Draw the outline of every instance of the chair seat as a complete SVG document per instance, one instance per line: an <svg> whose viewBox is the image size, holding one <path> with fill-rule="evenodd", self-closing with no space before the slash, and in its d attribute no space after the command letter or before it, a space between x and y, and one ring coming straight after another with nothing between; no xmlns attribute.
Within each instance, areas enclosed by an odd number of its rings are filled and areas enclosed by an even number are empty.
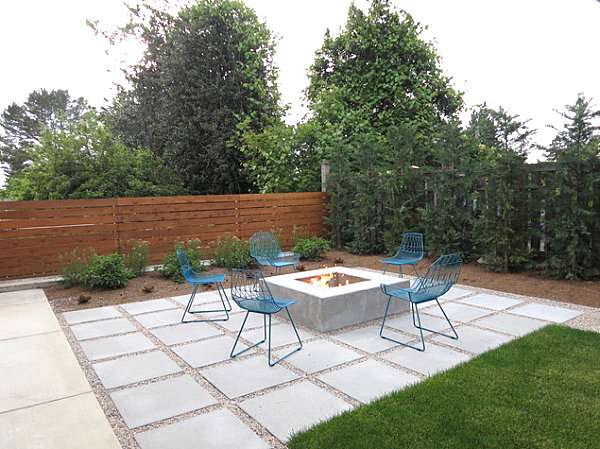
<svg viewBox="0 0 600 449"><path fill-rule="evenodd" d="M420 257L405 257L401 258L390 258L382 259L381 262L385 264L397 265L401 265L416 264L423 258Z"/></svg>
<svg viewBox="0 0 600 449"><path fill-rule="evenodd" d="M248 311L256 313L269 314L276 313L280 311L284 308L297 302L291 299L277 299L271 300L270 298L266 298L262 299L258 298L256 299L250 299L235 301L238 303L239 307Z"/></svg>
<svg viewBox="0 0 600 449"><path fill-rule="evenodd" d="M281 253L275 258L255 257L256 261L261 265L276 267L283 267L295 265L299 263L300 257L299 255L292 253Z"/></svg>
<svg viewBox="0 0 600 449"><path fill-rule="evenodd" d="M225 278L225 274L219 274L202 276L202 275L194 273L187 276L186 279L190 284L195 285L205 285L217 283L224 282Z"/></svg>
<svg viewBox="0 0 600 449"><path fill-rule="evenodd" d="M292 260L286 259L288 260L276 260L272 261L271 265L275 267L280 267L294 265L298 263L296 260Z"/></svg>
<svg viewBox="0 0 600 449"><path fill-rule="evenodd" d="M424 292L420 292L416 289L410 288L400 288L396 289L388 289L387 294L391 296L409 301L413 303L421 303L433 300L440 296L439 291Z"/></svg>

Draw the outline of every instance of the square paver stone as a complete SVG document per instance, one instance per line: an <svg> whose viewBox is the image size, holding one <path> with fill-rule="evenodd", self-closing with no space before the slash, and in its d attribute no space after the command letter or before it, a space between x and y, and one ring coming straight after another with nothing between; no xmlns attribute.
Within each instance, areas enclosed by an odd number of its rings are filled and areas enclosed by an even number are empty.
<svg viewBox="0 0 600 449"><path fill-rule="evenodd" d="M495 348L511 340L511 337L469 326L461 326L456 329L459 336L459 340L450 339L443 336L435 336L434 340L475 354L479 354L491 349Z"/></svg>
<svg viewBox="0 0 600 449"><path fill-rule="evenodd" d="M490 314L491 311L479 308L456 303L449 303L443 305L444 310L451 321L455 320L457 321L466 322L474 320ZM429 307L431 308L424 309L423 312L429 314L440 317L444 317L439 307Z"/></svg>
<svg viewBox="0 0 600 449"><path fill-rule="evenodd" d="M187 449L241 449L267 449L271 447L249 429L240 419L227 410L223 409L187 419L177 423L164 426L145 432L136 435L136 439L141 449L164 449L168 448Z"/></svg>
<svg viewBox="0 0 600 449"><path fill-rule="evenodd" d="M103 320L101 321L78 324L71 327L72 332L77 340L83 340L92 338L103 337L117 334L121 334L136 331L136 327L125 318L118 318L120 319Z"/></svg>
<svg viewBox="0 0 600 449"><path fill-rule="evenodd" d="M458 364L467 361L470 357L460 352L432 344L426 344L426 349L424 353L410 348L403 348L386 354L382 357L399 365L413 370L426 375L432 375L438 372L449 369Z"/></svg>
<svg viewBox="0 0 600 449"><path fill-rule="evenodd" d="M154 312L164 310L172 309L177 307L177 305L170 301L166 299L157 299L153 300L149 300L129 303L121 305L122 308L126 310L129 314L134 315L145 313Z"/></svg>
<svg viewBox="0 0 600 449"><path fill-rule="evenodd" d="M81 342L81 347L88 359L93 361L105 358L118 356L131 353L144 351L156 347L153 343L140 332L120 336L116 336Z"/></svg>
<svg viewBox="0 0 600 449"><path fill-rule="evenodd" d="M379 352L390 348L397 345L395 343L381 338L379 334L380 326L369 326L340 333L332 336L335 339L366 352L373 353ZM383 334L397 340L407 342L415 338L412 336L407 336L398 332L391 328L386 328Z"/></svg>
<svg viewBox="0 0 600 449"><path fill-rule="evenodd" d="M386 320L386 328L390 327L416 336L420 336L420 330L415 327L411 313L404 313L394 318ZM422 326L438 332L444 331L449 328L448 322L445 319L423 313L420 316ZM427 331L423 331L424 335L431 334ZM395 338L392 334L391 338Z"/></svg>
<svg viewBox="0 0 600 449"><path fill-rule="evenodd" d="M326 340L316 340L305 344L302 349L286 359L289 363L302 370L309 373L320 371L325 369L361 358L362 355L351 350ZM285 354L286 350L283 350L275 356L280 356Z"/></svg>
<svg viewBox="0 0 600 449"><path fill-rule="evenodd" d="M272 326L271 336L272 338L272 347L276 347L295 343L298 344L298 340L291 324L287 322L282 323L274 322ZM242 337L253 343L262 340L264 337L264 331L262 327L242 332ZM298 333L302 341L314 337L315 334L304 328L297 328ZM267 343L265 341L265 349Z"/></svg>
<svg viewBox="0 0 600 449"><path fill-rule="evenodd" d="M478 320L475 324L482 327L515 336L522 336L534 331L546 325L544 322L525 317L510 314L501 312Z"/></svg>
<svg viewBox="0 0 600 449"><path fill-rule="evenodd" d="M185 413L211 405L217 402L209 393L189 376L182 376L115 392L110 395L112 399L128 427L133 428Z"/></svg>
<svg viewBox="0 0 600 449"><path fill-rule="evenodd" d="M135 319L148 329L181 323L181 319L183 314L183 310L179 309L168 310L144 314L135 316ZM196 318L192 315L188 314L185 320L193 320Z"/></svg>
<svg viewBox="0 0 600 449"><path fill-rule="evenodd" d="M216 301L220 302L220 298L219 293L215 290L210 290L212 291L207 291L196 294L194 302L193 308L202 307L206 304L216 302ZM191 291L190 293L177 296L170 298L185 307L188 303L191 295ZM233 302L231 299L229 289L225 289L226 293L230 300L233 306Z"/></svg>
<svg viewBox="0 0 600 449"><path fill-rule="evenodd" d="M86 309L63 313L63 317L68 324L75 324L84 322L101 320L113 318L117 318L122 316L116 307L110 306L105 307Z"/></svg>
<svg viewBox="0 0 600 449"><path fill-rule="evenodd" d="M205 366L230 359L230 352L236 339L226 336L218 337L174 347L172 349L176 354L187 362L191 366L196 368ZM235 351L248 347L239 341Z"/></svg>
<svg viewBox="0 0 600 449"><path fill-rule="evenodd" d="M256 356L240 360L236 360L230 363L201 370L200 373L221 391L231 398L237 397L290 381L299 377L299 376L281 365L269 366L265 358Z"/></svg>
<svg viewBox="0 0 600 449"><path fill-rule="evenodd" d="M408 385L418 382L420 378L416 376L391 367L383 363L373 360L366 360L364 362L320 375L319 378L324 382L352 397L364 403L366 403L384 395L403 388Z"/></svg>
<svg viewBox="0 0 600 449"><path fill-rule="evenodd" d="M92 365L105 388L113 388L139 382L145 380L163 376L181 371L178 365L170 359L167 355L160 351L155 351L146 353L104 362L96 363Z"/></svg>
<svg viewBox="0 0 600 449"><path fill-rule="evenodd" d="M292 434L306 429L311 426L350 409L351 405L327 391L309 382L305 381L248 400L241 403L240 407L282 441L287 441Z"/></svg>
<svg viewBox="0 0 600 449"><path fill-rule="evenodd" d="M443 295L438 299L443 300L453 300L461 298L474 293L475 291L459 287L453 286L447 293Z"/></svg>
<svg viewBox="0 0 600 449"><path fill-rule="evenodd" d="M216 323L233 332L238 332L241 327L243 322L246 315L245 313L239 313L235 314L230 314L228 321L220 321ZM244 326L244 330L247 330L263 326L263 315L255 313L250 313L246 322ZM272 324L282 322L273 316L272 319Z"/></svg>
<svg viewBox="0 0 600 449"><path fill-rule="evenodd" d="M207 338L223 334L222 332L208 323L198 322L192 322L190 323L184 323L177 325L153 329L149 331L153 334L166 345L173 345Z"/></svg>
<svg viewBox="0 0 600 449"><path fill-rule="evenodd" d="M575 310L559 307L536 303L531 303L518 307L510 311L510 313L537 319L559 323L565 322L582 314L582 312Z"/></svg>
<svg viewBox="0 0 600 449"><path fill-rule="evenodd" d="M460 300L460 302L469 305L482 307L498 311L506 309L517 305L523 302L522 301L511 298L504 296L497 295L485 293L481 293L471 297Z"/></svg>

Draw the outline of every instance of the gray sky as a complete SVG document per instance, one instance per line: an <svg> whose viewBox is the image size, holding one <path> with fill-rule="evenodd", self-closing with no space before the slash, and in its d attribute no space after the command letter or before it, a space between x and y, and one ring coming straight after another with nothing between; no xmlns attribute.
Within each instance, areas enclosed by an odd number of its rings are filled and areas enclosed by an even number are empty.
<svg viewBox="0 0 600 449"><path fill-rule="evenodd" d="M547 144L553 133L544 127L548 124L561 124L554 109L573 102L580 91L593 98L600 105L600 59L598 55L600 40L600 2L593 0L396 0L395 4L411 13L416 20L429 26L425 36L436 43L446 73L453 78L455 86L465 92L466 105L471 106L486 101L492 107L503 106L513 113L532 119L531 126L538 129L537 142ZM121 55L106 56L107 44L85 25L86 19L97 19L110 27L123 23L127 16L121 0L5 0L0 2L0 53L2 60L0 91L0 111L12 102L22 102L30 91L40 88L66 88L75 95L85 97L95 106L102 106L114 93L114 82L121 80L119 66L121 58L134 58L139 52L130 51ZM292 106L287 122L297 122L306 112L302 104L302 91L307 85L306 71L328 27L335 33L344 24L350 0L245 0L280 38L276 60L280 70L279 84L284 101ZM355 4L364 8L369 4L366 0L357 0ZM535 161L540 154L532 154L529 159Z"/></svg>

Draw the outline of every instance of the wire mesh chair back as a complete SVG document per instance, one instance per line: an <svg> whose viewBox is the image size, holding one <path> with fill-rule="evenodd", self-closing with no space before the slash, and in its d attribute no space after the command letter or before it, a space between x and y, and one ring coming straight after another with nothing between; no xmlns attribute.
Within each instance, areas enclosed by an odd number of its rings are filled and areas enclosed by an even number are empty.
<svg viewBox="0 0 600 449"><path fill-rule="evenodd" d="M422 257L424 252L423 235L422 233L408 232L403 234L401 243L394 257L398 258L409 257Z"/></svg>
<svg viewBox="0 0 600 449"><path fill-rule="evenodd" d="M462 259L459 254L455 253L441 256L430 266L425 275L418 278L414 289L419 296L435 297L436 298L446 293L457 281L459 277L462 264Z"/></svg>
<svg viewBox="0 0 600 449"><path fill-rule="evenodd" d="M184 249L182 248L176 248L176 255L183 275L186 279L190 277L194 272Z"/></svg>
<svg viewBox="0 0 600 449"><path fill-rule="evenodd" d="M250 247L250 252L251 256L257 259L275 259L281 253L281 249L275 235L271 232L263 232L265 231L253 234L249 241Z"/></svg>
<svg viewBox="0 0 600 449"><path fill-rule="evenodd" d="M246 302L246 306L256 306L252 308L262 309L266 306L276 305L275 301L261 271L257 270L237 269L233 269L231 275L231 297L239 305Z"/></svg>

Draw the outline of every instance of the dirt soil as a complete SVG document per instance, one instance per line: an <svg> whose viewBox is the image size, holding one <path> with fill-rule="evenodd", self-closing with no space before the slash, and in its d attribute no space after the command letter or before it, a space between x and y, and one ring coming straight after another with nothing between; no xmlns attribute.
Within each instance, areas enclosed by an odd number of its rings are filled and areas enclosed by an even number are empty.
<svg viewBox="0 0 600 449"><path fill-rule="evenodd" d="M496 273L487 271L485 267L475 262L463 265L459 283L489 289L556 300L595 307L600 307L600 281L573 281L549 279L540 277L534 273ZM143 300L190 294L192 289L185 283L179 284L161 277L159 273L148 273L141 277L130 280L126 288L114 290L102 290L88 291L80 287L65 289L61 284L43 289L56 312L62 312L85 308L105 306ZM341 251L329 251L325 258L318 262L302 262L302 268L306 270L336 265L382 269L381 256L359 256ZM423 260L418 267L418 272L424 272L432 260ZM79 305L78 300L81 294L91 297L87 303ZM210 269L211 273L224 273L224 269ZM153 290L148 293L144 291L145 286ZM410 267L406 267L409 275L411 271Z"/></svg>

